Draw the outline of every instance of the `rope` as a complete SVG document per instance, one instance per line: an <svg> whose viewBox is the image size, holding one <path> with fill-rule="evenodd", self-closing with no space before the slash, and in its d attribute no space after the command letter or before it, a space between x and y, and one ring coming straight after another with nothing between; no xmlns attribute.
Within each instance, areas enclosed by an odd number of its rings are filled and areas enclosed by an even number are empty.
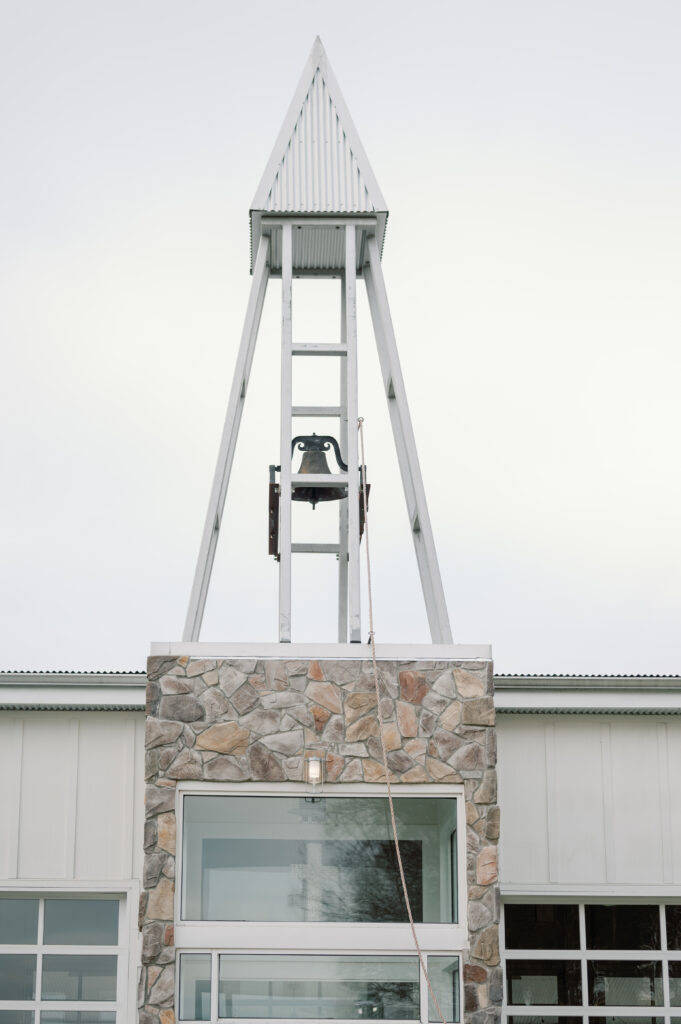
<svg viewBox="0 0 681 1024"><path fill-rule="evenodd" d="M366 538L365 542L367 573L369 625L369 639L371 647L373 675L377 702L377 712L384 769L394 844L403 894L413 941L427 985L439 1018L443 1024L447 1023L429 977L424 956L417 935L409 898L398 836L384 734L384 723L381 706L381 699L376 654L373 615L370 550L369 545L369 522L366 480L366 470L364 444L363 417L358 417L361 461L361 472Z"/></svg>

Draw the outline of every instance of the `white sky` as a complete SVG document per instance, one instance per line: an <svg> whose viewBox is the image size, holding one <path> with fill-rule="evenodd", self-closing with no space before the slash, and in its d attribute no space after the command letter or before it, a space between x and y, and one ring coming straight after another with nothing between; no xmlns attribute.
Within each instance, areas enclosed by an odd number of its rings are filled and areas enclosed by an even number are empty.
<svg viewBox="0 0 681 1024"><path fill-rule="evenodd" d="M0 468L3 484L0 669L142 669L150 641L180 639L250 281L247 211L315 35L320 34L391 212L383 264L456 641L491 643L501 672L680 672L681 545L679 538L681 179L681 6L673 0L467 0L405 2L279 2L3 0L0 36L0 317L2 377ZM276 565L266 554L266 467L278 457L278 281L270 287L202 640L276 640ZM361 302L361 412L366 419L378 641L427 641L426 625L365 302ZM296 560L294 640L334 640L335 562ZM294 291L294 324L299 340L335 340L337 294L329 284Z"/></svg>

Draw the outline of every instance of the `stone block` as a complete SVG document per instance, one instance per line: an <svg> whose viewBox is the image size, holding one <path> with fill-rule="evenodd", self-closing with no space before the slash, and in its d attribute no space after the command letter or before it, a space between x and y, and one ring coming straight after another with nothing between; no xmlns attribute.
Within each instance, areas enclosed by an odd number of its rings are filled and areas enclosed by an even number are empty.
<svg viewBox="0 0 681 1024"><path fill-rule="evenodd" d="M252 745L249 752L250 767L253 780L274 781L282 781L285 777L282 766L278 758L272 751L267 749L261 742Z"/></svg>
<svg viewBox="0 0 681 1024"><path fill-rule="evenodd" d="M249 730L241 727L235 722L231 722L219 723L208 728L197 737L196 744L199 748L220 753L229 753L237 755L246 754L250 736Z"/></svg>
<svg viewBox="0 0 681 1024"><path fill-rule="evenodd" d="M461 668L454 668L453 672L457 691L460 696L465 698L482 696L486 693L485 676L478 672L474 672Z"/></svg>
<svg viewBox="0 0 681 1024"><path fill-rule="evenodd" d="M168 721L160 721L155 718L147 718L145 725L145 749L149 750L156 747L172 743L177 739L182 732L182 725L180 722Z"/></svg>
<svg viewBox="0 0 681 1024"><path fill-rule="evenodd" d="M363 775L362 762L359 758L355 758L348 761L338 780L344 782L362 782L364 777Z"/></svg>
<svg viewBox="0 0 681 1024"><path fill-rule="evenodd" d="M158 787L154 785L148 785L145 789L145 813L147 817L152 817L163 812L174 810L175 800L175 794L174 790L166 787Z"/></svg>
<svg viewBox="0 0 681 1024"><path fill-rule="evenodd" d="M248 777L248 771L231 755L218 755L204 765L204 779L212 781L245 781Z"/></svg>
<svg viewBox="0 0 681 1024"><path fill-rule="evenodd" d="M476 880L479 885L489 885L497 880L497 848L494 846L489 846L482 849L478 855L476 865Z"/></svg>
<svg viewBox="0 0 681 1024"><path fill-rule="evenodd" d="M375 716L368 715L352 723L346 730L346 742L351 743L368 739L371 736L377 736L379 732L379 725Z"/></svg>
<svg viewBox="0 0 681 1024"><path fill-rule="evenodd" d="M280 728L281 716L281 712L274 710L266 711L259 708L243 716L240 722L241 726L250 730L254 733L261 735L266 735L278 732ZM292 708L288 713L295 717L297 712Z"/></svg>
<svg viewBox="0 0 681 1024"><path fill-rule="evenodd" d="M414 672L405 670L399 672L399 679L400 695L402 700L414 704L421 704L429 689L422 672Z"/></svg>
<svg viewBox="0 0 681 1024"><path fill-rule="evenodd" d="M159 882L156 888L149 893L147 912L147 918L151 920L172 921L174 917L174 884L172 880L162 877Z"/></svg>
<svg viewBox="0 0 681 1024"><path fill-rule="evenodd" d="M465 701L463 709L463 724L491 726L495 724L495 712L493 698L489 697L483 697Z"/></svg>
<svg viewBox="0 0 681 1024"><path fill-rule="evenodd" d="M283 732L264 736L261 741L267 748L276 752L287 756L291 756L301 751L303 747L303 732L300 728L292 732Z"/></svg>
<svg viewBox="0 0 681 1024"><path fill-rule="evenodd" d="M244 672L238 669L232 664L228 662L224 662L219 665L218 672L219 686L223 693L229 698L246 682L247 676Z"/></svg>
<svg viewBox="0 0 681 1024"><path fill-rule="evenodd" d="M233 692L230 699L239 716L243 716L256 707L259 703L259 698L257 692L247 683L245 683Z"/></svg>
<svg viewBox="0 0 681 1024"><path fill-rule="evenodd" d="M342 710L341 696L338 687L329 682L323 682L311 681L308 685L306 691L306 696L312 701L326 708L333 713L339 714Z"/></svg>
<svg viewBox="0 0 681 1024"><path fill-rule="evenodd" d="M351 692L346 694L345 699L345 709L344 711L346 726L373 710L376 705L376 697L374 693L368 692Z"/></svg>
<svg viewBox="0 0 681 1024"><path fill-rule="evenodd" d="M197 698L190 694L182 695L165 696L161 698L159 710L159 718L174 722L195 722L205 718L205 712Z"/></svg>
<svg viewBox="0 0 681 1024"><path fill-rule="evenodd" d="M412 738L417 736L418 732L418 723L413 704L401 701L396 702L396 709L397 721L401 735L406 738Z"/></svg>

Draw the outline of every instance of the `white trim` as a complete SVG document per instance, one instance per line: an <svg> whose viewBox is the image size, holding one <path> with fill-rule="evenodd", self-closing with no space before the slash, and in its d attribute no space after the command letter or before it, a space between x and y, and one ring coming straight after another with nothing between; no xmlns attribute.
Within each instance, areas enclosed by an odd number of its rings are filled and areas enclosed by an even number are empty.
<svg viewBox="0 0 681 1024"><path fill-rule="evenodd" d="M169 642L152 642L150 649L151 656L239 659L246 658L292 660L371 660L371 646L367 643L338 644L334 643L262 643L245 641L241 642ZM492 660L492 650L490 645L444 644L376 644L377 660L408 661L474 661L487 662Z"/></svg>
<svg viewBox="0 0 681 1024"><path fill-rule="evenodd" d="M9 685L0 685L0 708L6 710L14 708L28 710L75 710L82 709L115 710L145 710L146 678L142 676L142 680L131 685L113 686L99 682L86 685L80 684L47 684L28 681Z"/></svg>
<svg viewBox="0 0 681 1024"><path fill-rule="evenodd" d="M664 900L669 903L681 901L681 884L640 884L617 884L551 883L539 884L535 883L517 884L502 882L500 888L502 900L527 903L556 901L557 902L573 902L581 900L588 902L610 903L619 902L624 899L628 902L646 902Z"/></svg>
<svg viewBox="0 0 681 1024"><path fill-rule="evenodd" d="M495 707L498 713L557 713L616 713L681 714L681 693L678 687L670 690L652 690L642 685L636 689L626 688L617 689L609 687L605 690L597 686L581 685L572 689L564 688L559 689L547 686L540 689L515 687L511 690L495 681Z"/></svg>

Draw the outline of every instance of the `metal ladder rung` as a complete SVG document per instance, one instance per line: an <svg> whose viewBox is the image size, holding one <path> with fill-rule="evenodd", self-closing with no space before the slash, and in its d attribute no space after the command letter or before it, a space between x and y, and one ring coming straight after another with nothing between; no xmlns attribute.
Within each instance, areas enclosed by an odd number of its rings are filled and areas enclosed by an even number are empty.
<svg viewBox="0 0 681 1024"><path fill-rule="evenodd" d="M340 406L292 406L292 417L341 417L341 410Z"/></svg>
<svg viewBox="0 0 681 1024"><path fill-rule="evenodd" d="M316 355L321 356L347 356L347 345L341 344L305 343L293 343L291 349L291 354L295 356L297 355L306 356Z"/></svg>
<svg viewBox="0 0 681 1024"><path fill-rule="evenodd" d="M333 554L338 554L340 550L339 543L293 543L291 546L292 553L310 553Z"/></svg>

